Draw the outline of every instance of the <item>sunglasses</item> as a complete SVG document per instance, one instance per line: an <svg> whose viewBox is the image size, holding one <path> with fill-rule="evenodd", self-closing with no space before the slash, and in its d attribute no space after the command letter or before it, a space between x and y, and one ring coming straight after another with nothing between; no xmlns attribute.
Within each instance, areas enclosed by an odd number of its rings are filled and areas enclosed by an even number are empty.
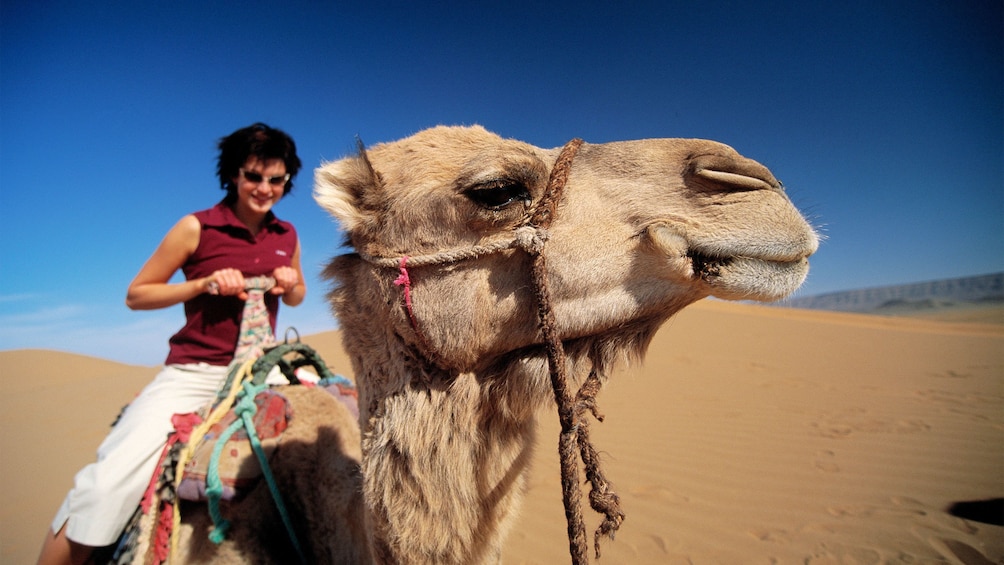
<svg viewBox="0 0 1004 565"><path fill-rule="evenodd" d="M249 182L256 184L263 182L265 179L271 186L280 186L285 184L290 179L291 175L288 173L284 175L274 176L265 178L262 174L240 168L239 171L242 178Z"/></svg>

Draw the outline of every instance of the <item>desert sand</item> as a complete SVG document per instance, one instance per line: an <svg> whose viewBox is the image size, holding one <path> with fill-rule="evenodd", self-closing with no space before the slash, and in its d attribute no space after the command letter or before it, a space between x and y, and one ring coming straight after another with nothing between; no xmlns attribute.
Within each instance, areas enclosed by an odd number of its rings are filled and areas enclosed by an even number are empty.
<svg viewBox="0 0 1004 565"><path fill-rule="evenodd" d="M615 541L603 541L601 564L913 563L1004 564L1004 526L999 505L987 519L950 509L955 503L1004 499L1004 324L940 321L817 312L705 301L684 310L659 332L643 365L617 371L598 398L605 422L592 424L592 436L628 515ZM88 462L120 408L155 374L157 367L136 367L53 351L0 351L3 392L0 406L0 563L33 563L41 539L76 470ZM556 453L558 425L553 409L542 412L534 468L521 517L510 537L502 562L508 565L569 562ZM336 331L306 337L336 372L351 375ZM587 509L587 527L592 531L598 519Z"/></svg>

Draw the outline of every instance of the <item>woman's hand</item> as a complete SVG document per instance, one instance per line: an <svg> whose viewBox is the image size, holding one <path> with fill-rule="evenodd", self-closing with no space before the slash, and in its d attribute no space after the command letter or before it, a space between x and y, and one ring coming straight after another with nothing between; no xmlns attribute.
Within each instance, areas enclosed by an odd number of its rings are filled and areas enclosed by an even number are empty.
<svg viewBox="0 0 1004 565"><path fill-rule="evenodd" d="M245 279L243 275L239 270L230 268L216 270L206 279L206 291L210 293L225 296L235 296L242 301L247 299L248 295L245 289Z"/></svg>
<svg viewBox="0 0 1004 565"><path fill-rule="evenodd" d="M291 259L290 266L286 267L278 267L273 272L273 276L276 281L276 285L271 292L277 295L281 295L282 302L288 306L296 306L302 303L307 291L300 262L300 246L298 241Z"/></svg>
<svg viewBox="0 0 1004 565"><path fill-rule="evenodd" d="M271 293L277 295L281 295L293 289L300 281L299 273L293 267L277 267L273 272L272 276L276 281L276 286L271 289Z"/></svg>

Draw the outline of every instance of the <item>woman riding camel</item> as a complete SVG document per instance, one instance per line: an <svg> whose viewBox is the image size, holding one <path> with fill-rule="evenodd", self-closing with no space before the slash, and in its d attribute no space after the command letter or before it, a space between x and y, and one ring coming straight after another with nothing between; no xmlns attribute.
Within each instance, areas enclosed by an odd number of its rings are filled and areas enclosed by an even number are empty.
<svg viewBox="0 0 1004 565"><path fill-rule="evenodd" d="M246 278L268 276L276 283L264 296L270 327L274 329L280 300L290 307L299 305L305 296L300 247L294 226L275 217L271 209L293 186L292 180L302 166L293 140L284 132L257 122L220 140L217 173L225 198L213 207L185 216L171 229L129 286L125 303L133 310L160 309L183 303L187 323L169 341L170 350L160 374L130 404L97 451L97 461L83 468L75 477L74 484L57 513L42 548L38 563L85 563L95 549L115 543L150 482L169 432L173 431L172 414L195 412L213 401L235 356L247 293ZM184 282L169 282L180 268L185 276Z"/></svg>

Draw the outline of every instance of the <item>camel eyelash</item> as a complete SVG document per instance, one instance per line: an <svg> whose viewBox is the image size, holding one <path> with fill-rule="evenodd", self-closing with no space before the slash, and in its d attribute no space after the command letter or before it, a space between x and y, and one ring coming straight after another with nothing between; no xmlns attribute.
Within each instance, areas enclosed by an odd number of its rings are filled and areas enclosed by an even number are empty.
<svg viewBox="0 0 1004 565"><path fill-rule="evenodd" d="M532 199L530 192L524 183L507 179L493 179L474 186L465 191L465 195L481 207L491 210L500 210L516 202L521 202L528 206Z"/></svg>

